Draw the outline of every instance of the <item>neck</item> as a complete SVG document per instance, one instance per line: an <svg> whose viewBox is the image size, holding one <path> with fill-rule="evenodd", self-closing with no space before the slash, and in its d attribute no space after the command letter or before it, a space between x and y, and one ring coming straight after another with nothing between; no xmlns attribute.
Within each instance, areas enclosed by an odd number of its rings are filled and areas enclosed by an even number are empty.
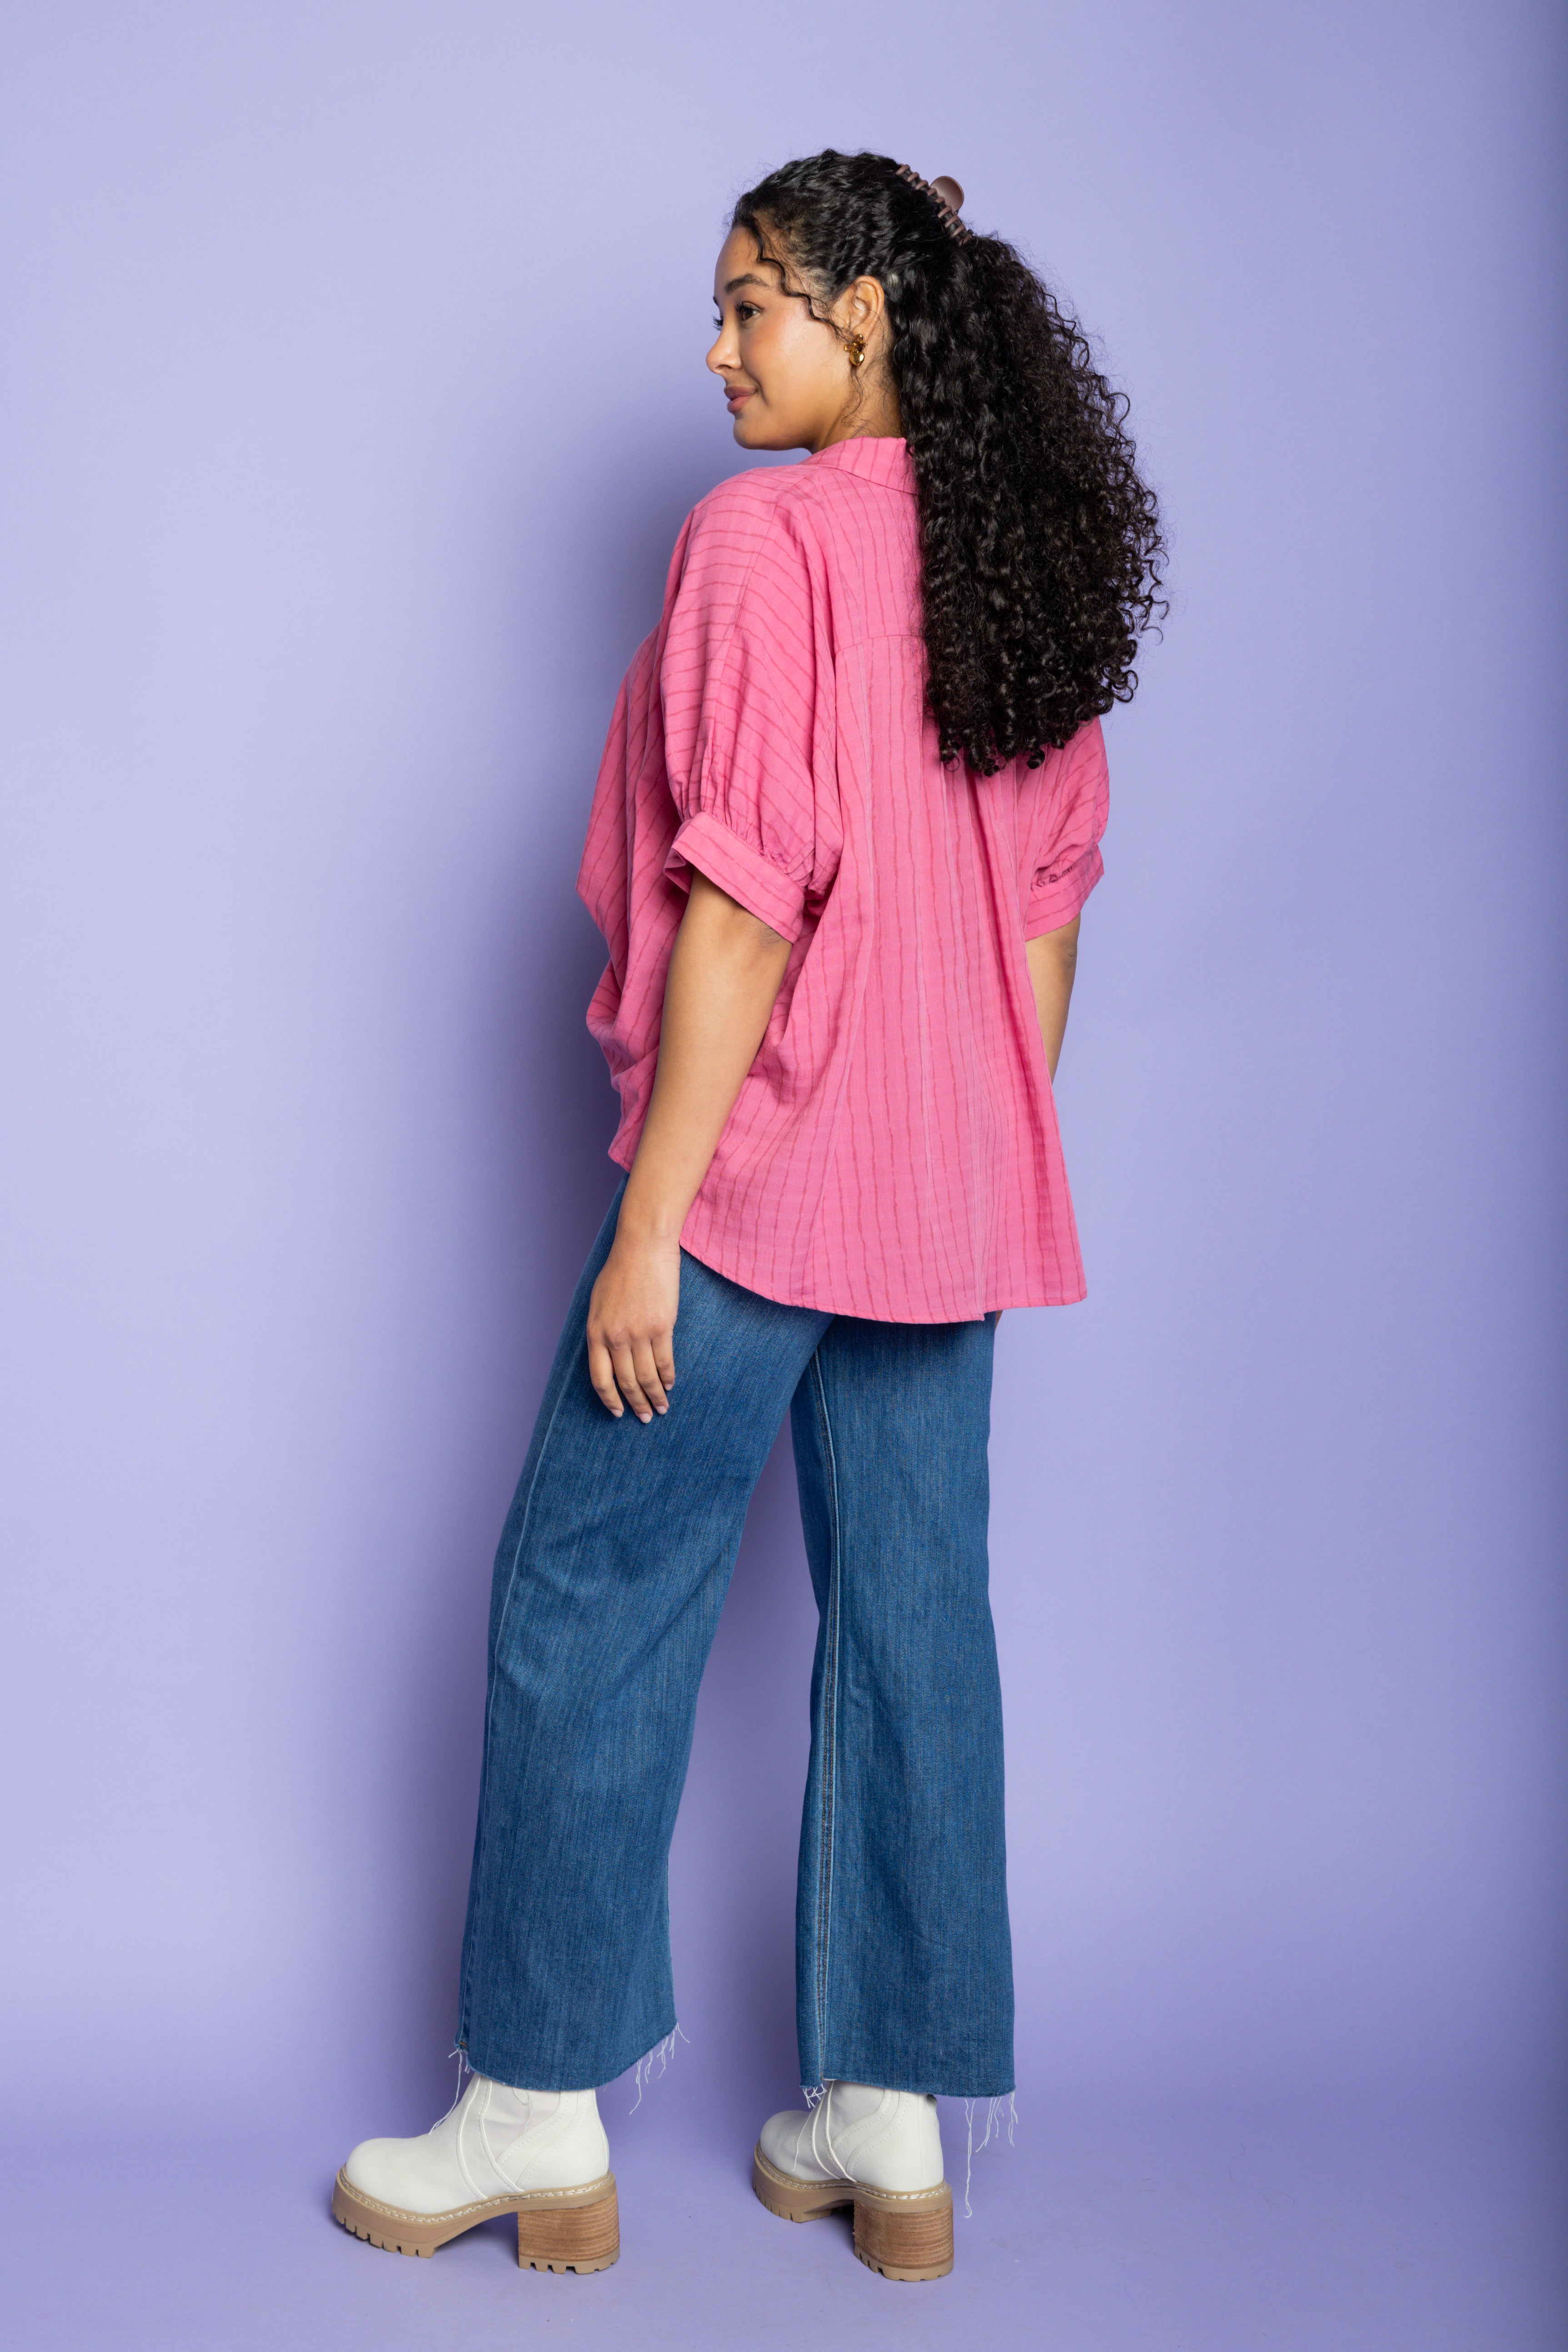
<svg viewBox="0 0 1568 2352"><path fill-rule="evenodd" d="M868 394L843 413L824 436L812 445L812 454L853 438L896 437L902 436L903 428L897 395L891 385L887 383L878 394Z"/></svg>

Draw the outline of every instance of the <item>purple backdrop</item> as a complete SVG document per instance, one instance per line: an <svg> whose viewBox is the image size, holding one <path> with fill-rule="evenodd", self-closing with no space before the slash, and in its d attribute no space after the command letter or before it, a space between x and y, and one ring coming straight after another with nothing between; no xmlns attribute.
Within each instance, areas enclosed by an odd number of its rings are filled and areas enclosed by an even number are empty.
<svg viewBox="0 0 1568 2352"><path fill-rule="evenodd" d="M8 1419L8 2103L59 2140L41 2197L27 2345L451 2341L467 2295L525 2290L482 2248L395 2265L317 2228L323 2180L354 2137L421 2126L442 2104L477 1767L489 1556L563 1308L609 1188L610 1093L581 1022L599 946L572 895L589 786L621 672L686 509L737 457L704 372L710 282L726 204L762 167L826 143L874 146L963 182L969 214L1026 245L1100 338L1127 387L1176 546L1173 612L1136 704L1109 722L1114 793L1059 1091L1091 1297L1004 1324L993 1447L1020 1999L1020 2147L989 2171L964 2310L1022 2342L1047 2305L1063 2341L1158 2347L1557 2341L1531 2200L1541 2101L1558 2076L1563 1966L1556 1424L1562 1267L1560 840L1562 355L1556 11L1426 0L879 9L804 0L788 16L458 0L78 0L13 8L3 52ZM705 1692L673 1870L682 2048L632 2125L607 2101L618 2168L644 2178L667 2268L626 2263L572 2322L647 2342L762 2340L814 2294L888 2293L824 2232L763 2232L695 2296L758 2119L792 2095L791 1902L813 1628L785 1443L763 1481ZM48 2234L88 2125L157 2194L160 2258ZM1435 2147L1483 2152L1422 2175L1426 2238L1288 2120L1328 2106L1363 2119L1326 2133L1377 2184ZM232 2199L231 2118L255 2158L246 2208L282 2196L268 2263ZM1265 2149L1307 2236L1258 2238L1279 2221L1235 2144Z"/></svg>

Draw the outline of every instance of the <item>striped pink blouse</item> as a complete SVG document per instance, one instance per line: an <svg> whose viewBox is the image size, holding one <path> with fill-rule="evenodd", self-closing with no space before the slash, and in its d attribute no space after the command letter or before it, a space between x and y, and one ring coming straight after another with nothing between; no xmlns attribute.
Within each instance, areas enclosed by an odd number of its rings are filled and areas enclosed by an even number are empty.
<svg viewBox="0 0 1568 2352"><path fill-rule="evenodd" d="M923 700L917 509L910 459L901 437L840 442L795 466L744 471L696 506L674 550L660 624L637 653L619 695L596 787L578 887L610 950L587 1016L622 1099L612 1159L630 1167L653 1084L667 963L694 866L794 945L774 1011L680 1238L697 1259L766 1298L857 1317L918 1323L973 1319L993 1307L1073 1301L1084 1294L1081 1262L1024 949L1026 940L1069 921L1099 878L1108 785L1100 728L1093 721L1032 772L1020 761L986 779L942 765Z"/></svg>

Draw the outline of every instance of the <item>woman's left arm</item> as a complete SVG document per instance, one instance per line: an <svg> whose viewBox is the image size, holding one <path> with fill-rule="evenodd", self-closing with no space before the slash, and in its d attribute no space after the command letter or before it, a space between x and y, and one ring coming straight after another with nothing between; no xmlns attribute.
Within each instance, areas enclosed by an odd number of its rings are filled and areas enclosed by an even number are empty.
<svg viewBox="0 0 1568 2352"><path fill-rule="evenodd" d="M1038 1023L1050 1074L1054 1081L1062 1045L1075 973L1080 919L1077 914L1068 923L1027 940L1026 954Z"/></svg>
<svg viewBox="0 0 1568 2352"><path fill-rule="evenodd" d="M593 1386L608 1411L619 1419L626 1403L644 1423L667 1409L667 1391L674 1380L673 1329L679 1307L679 1235L748 1071L761 1045L787 965L791 943L694 869L689 900L673 948L667 977L655 1080L648 1110L618 1216L616 1239L592 1293L587 1321L588 1367Z"/></svg>

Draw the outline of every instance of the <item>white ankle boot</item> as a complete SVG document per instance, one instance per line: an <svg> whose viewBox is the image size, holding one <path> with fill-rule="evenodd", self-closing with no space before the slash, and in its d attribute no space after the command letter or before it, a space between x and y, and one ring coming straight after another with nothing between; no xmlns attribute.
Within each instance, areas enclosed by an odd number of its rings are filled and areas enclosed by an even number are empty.
<svg viewBox="0 0 1568 2352"><path fill-rule="evenodd" d="M606 2269L619 2252L616 2191L595 2092L531 2092L507 2086L476 2074L450 2113L424 2136L368 2139L355 2147L339 2174L331 2203L334 2215L351 2232L380 2247L420 2256L497 2213L517 2213L520 2264L555 2271Z"/></svg>
<svg viewBox="0 0 1568 2352"><path fill-rule="evenodd" d="M927 2279L945 2275L953 2266L952 2197L944 2178L935 2097L834 2082L811 2111L787 2111L773 2116L763 2126L752 2160L754 2192L769 2211L800 2222L853 2204L856 2252L871 2267L894 2279Z"/></svg>

